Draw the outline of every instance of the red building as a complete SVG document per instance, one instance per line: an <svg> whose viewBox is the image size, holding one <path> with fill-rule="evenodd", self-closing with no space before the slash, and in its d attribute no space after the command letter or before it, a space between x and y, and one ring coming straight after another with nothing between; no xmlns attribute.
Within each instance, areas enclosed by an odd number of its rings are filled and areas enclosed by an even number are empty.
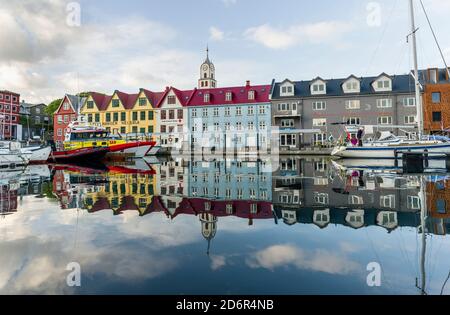
<svg viewBox="0 0 450 315"><path fill-rule="evenodd" d="M0 91L0 138L9 140L13 139L17 139L18 133L19 118L20 106L20 94L8 91Z"/></svg>
<svg viewBox="0 0 450 315"><path fill-rule="evenodd" d="M77 96L71 95L65 95L59 107L54 114L53 120L54 128L54 140L57 147L61 147L63 142L65 138L66 130L71 122L77 119L78 113L85 99Z"/></svg>

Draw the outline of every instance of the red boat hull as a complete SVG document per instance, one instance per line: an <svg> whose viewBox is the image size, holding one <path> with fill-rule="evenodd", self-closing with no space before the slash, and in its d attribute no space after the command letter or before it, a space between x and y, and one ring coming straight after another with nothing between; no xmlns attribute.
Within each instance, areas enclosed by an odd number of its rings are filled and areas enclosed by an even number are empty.
<svg viewBox="0 0 450 315"><path fill-rule="evenodd" d="M102 147L100 148L86 148L73 150L61 151L55 151L51 153L50 160L56 162L75 162L86 163L98 161L104 158L105 156L111 150L107 147Z"/></svg>

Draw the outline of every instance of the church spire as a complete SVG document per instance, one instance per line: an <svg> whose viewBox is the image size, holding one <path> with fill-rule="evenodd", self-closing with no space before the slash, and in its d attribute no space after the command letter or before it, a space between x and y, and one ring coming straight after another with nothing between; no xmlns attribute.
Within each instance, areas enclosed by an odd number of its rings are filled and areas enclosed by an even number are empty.
<svg viewBox="0 0 450 315"><path fill-rule="evenodd" d="M200 68L200 78L198 82L198 88L201 89L217 88L217 83L215 77L215 67L213 63L211 61L209 57L209 46L207 43L206 50L206 58Z"/></svg>

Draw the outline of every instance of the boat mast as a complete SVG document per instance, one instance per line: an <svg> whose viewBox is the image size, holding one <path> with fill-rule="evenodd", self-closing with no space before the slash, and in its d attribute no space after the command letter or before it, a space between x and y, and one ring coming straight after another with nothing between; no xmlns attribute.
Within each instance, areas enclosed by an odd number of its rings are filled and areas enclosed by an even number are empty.
<svg viewBox="0 0 450 315"><path fill-rule="evenodd" d="M414 65L415 92L416 103L417 111L417 119L419 134L419 139L421 141L424 130L423 129L423 111L421 97L421 93L420 88L421 88L419 80L418 60L417 53L417 45L416 34L417 30L415 25L415 21L414 6L413 0L409 0L410 4L411 26L411 31L413 51Z"/></svg>

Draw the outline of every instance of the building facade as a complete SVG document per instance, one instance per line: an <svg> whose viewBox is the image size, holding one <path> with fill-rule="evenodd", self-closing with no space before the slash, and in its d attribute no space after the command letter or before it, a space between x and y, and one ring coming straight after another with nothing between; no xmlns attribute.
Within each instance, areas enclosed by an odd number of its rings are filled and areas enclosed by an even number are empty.
<svg viewBox="0 0 450 315"><path fill-rule="evenodd" d="M344 133L343 125L366 126L366 138L375 136L376 131L389 130L400 136L415 136L418 130L416 121L417 109L415 99L414 78L410 75L399 75L391 76L383 73L377 77L371 77L359 78L353 75L344 79L323 79L319 77L310 81L293 81L287 80L277 83L273 81L271 90L272 112L272 120L274 127L279 129L280 150L298 150L305 146L322 146L327 145L339 139Z"/></svg>
<svg viewBox="0 0 450 315"><path fill-rule="evenodd" d="M250 152L261 151L268 152L271 148L271 108L269 99L270 85L264 85L252 86L248 80L246 86L224 88L200 89L195 90L193 96L187 105L188 111L187 117L190 134L189 141L189 148L196 151L205 150L216 152Z"/></svg>
<svg viewBox="0 0 450 315"><path fill-rule="evenodd" d="M64 96L59 107L55 112L53 116L54 134L54 140L57 148L61 148L64 141L68 126L71 122L76 120L79 114L81 107L85 100L85 98L73 95L68 95L68 94Z"/></svg>
<svg viewBox="0 0 450 315"><path fill-rule="evenodd" d="M23 100L20 105L20 115L22 119L22 136L21 140L25 140L24 141L36 138L43 139L47 136L48 132L53 128L52 118L46 113L47 104L35 104L25 103Z"/></svg>
<svg viewBox="0 0 450 315"><path fill-rule="evenodd" d="M20 138L21 130L20 123L20 94L9 91L2 90L4 91L0 91L0 138L8 140L16 139Z"/></svg>
<svg viewBox="0 0 450 315"><path fill-rule="evenodd" d="M425 132L429 134L437 134L435 133L450 135L450 85L449 72L445 69L436 69L428 69L420 72L420 78L424 89L423 98L423 106L424 114L423 119Z"/></svg>

